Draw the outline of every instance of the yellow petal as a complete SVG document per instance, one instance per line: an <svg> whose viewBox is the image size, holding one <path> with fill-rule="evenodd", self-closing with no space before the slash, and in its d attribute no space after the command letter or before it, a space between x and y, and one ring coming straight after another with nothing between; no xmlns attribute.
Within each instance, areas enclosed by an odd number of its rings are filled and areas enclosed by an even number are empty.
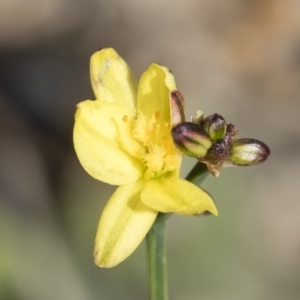
<svg viewBox="0 0 300 300"><path fill-rule="evenodd" d="M131 70L125 61L111 48L107 48L96 52L92 55L90 63L90 73L93 90L97 99L104 101L119 103L132 109L135 109L136 105L137 82Z"/></svg>
<svg viewBox="0 0 300 300"><path fill-rule="evenodd" d="M78 104L75 117L74 136L74 145L79 160L86 171L93 177L101 181L111 184L120 185L129 183L135 181L142 176L143 167L142 162L132 156L122 148L122 143L133 143L130 133L126 128L129 122L133 122L133 115L132 111L118 104L99 101L92 101L88 100Z"/></svg>
<svg viewBox="0 0 300 300"><path fill-rule="evenodd" d="M137 111L142 113L150 118L155 114L155 115L159 114L159 120L163 123L170 122L170 92L176 89L174 77L170 70L164 67L162 67L156 64L151 64L146 72L145 71L141 77L138 88L137 103Z"/></svg>
<svg viewBox="0 0 300 300"><path fill-rule="evenodd" d="M140 201L140 193L145 183L141 180L131 184L119 187L112 196L106 206L101 216L95 241L95 248L94 253L96 266L109 268L118 264L128 257L139 245L151 227L157 215L157 212L146 206Z"/></svg>
<svg viewBox="0 0 300 300"><path fill-rule="evenodd" d="M215 215L219 215L214 203L208 194L193 184L185 180L174 178L164 178L160 180L152 180L147 182L141 194L141 199L143 203L153 209L164 213L171 212L187 215L196 215L208 211Z"/></svg>

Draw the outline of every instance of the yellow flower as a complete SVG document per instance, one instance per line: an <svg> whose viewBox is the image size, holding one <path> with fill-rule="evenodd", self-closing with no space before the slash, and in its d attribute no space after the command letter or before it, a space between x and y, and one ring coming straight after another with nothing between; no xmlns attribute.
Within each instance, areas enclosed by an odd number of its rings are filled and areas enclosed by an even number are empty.
<svg viewBox="0 0 300 300"><path fill-rule="evenodd" d="M152 63L141 77L138 85L129 67L113 49L109 48L96 52L91 58L90 74L93 90L97 100L87 100L78 104L75 117L74 136L74 144L77 155L84 169L93 177L99 180L110 184L119 186L108 202L101 216L96 236L94 256L96 265L103 267L113 267L125 259L134 251L144 238L155 220L158 212L166 213L171 212L186 215L196 215L208 210L217 216L217 209L209 196L195 185L179 178L182 155L174 146L171 134L170 105L170 92L176 89L174 78L169 69Z"/></svg>

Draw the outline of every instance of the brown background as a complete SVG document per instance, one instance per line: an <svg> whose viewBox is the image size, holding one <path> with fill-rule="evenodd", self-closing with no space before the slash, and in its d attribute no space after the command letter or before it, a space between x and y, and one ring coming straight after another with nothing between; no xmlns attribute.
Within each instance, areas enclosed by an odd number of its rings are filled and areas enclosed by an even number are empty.
<svg viewBox="0 0 300 300"><path fill-rule="evenodd" d="M300 95L300 2L296 0L229 0L225 1L193 0L112 1L2 0L0 4L0 298L9 300L96 299L148 299L146 255L144 244L127 260L114 269L104 270L94 267L92 257L93 241L100 212L114 188L98 182L87 175L79 165L72 146L72 132L74 109L77 102L93 97L89 79L89 57L99 47L113 46L129 63L138 77L152 61L172 68L178 87L186 97L188 117L199 109L208 114L217 112L239 126L240 136L260 139L270 146L272 155L265 164L250 168L227 168L218 179L208 177L203 186L213 195L219 210L220 217L187 217L173 216L169 221L168 251L170 300L233 300L300 299L300 203L299 199ZM183 177L193 165L194 160L186 159L182 171Z"/></svg>

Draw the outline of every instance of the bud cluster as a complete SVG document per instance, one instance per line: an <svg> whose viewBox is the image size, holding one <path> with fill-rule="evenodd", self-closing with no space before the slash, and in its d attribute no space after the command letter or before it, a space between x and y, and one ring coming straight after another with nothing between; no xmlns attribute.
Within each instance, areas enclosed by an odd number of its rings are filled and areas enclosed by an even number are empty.
<svg viewBox="0 0 300 300"><path fill-rule="evenodd" d="M248 138L236 139L238 131L237 127L231 123L227 124L224 118L220 115L216 113L205 118L202 112L198 111L190 122L182 122L174 126L172 130L172 134L174 142L181 152L189 156L196 158L207 165L208 169L214 176L218 176L222 168L226 166L251 166L262 162L266 160L270 153L269 147L262 142L257 140Z"/></svg>

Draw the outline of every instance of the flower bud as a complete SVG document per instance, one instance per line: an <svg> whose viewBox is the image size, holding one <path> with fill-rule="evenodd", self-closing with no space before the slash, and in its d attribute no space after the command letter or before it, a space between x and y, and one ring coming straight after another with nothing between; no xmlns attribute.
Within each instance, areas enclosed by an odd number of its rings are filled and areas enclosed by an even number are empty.
<svg viewBox="0 0 300 300"><path fill-rule="evenodd" d="M171 117L172 127L173 127L183 122L185 122L184 109L184 98L181 92L177 90L173 90L170 95L171 113Z"/></svg>
<svg viewBox="0 0 300 300"><path fill-rule="evenodd" d="M229 160L231 161L233 165L246 166L254 165L260 163L264 162L270 154L270 150L268 146L262 142L254 139L243 138L245 139L239 139L232 142L231 147Z"/></svg>
<svg viewBox="0 0 300 300"><path fill-rule="evenodd" d="M238 131L237 125L236 127L234 124L230 123L231 124L227 124L226 135L225 133L224 139L227 144L229 144L233 142L233 139L234 141L237 135Z"/></svg>
<svg viewBox="0 0 300 300"><path fill-rule="evenodd" d="M212 143L207 132L203 128L196 124L191 122L186 122L178 125L172 129L173 140L176 146L185 154L192 157L201 157L205 156L208 150L212 145Z"/></svg>
<svg viewBox="0 0 300 300"><path fill-rule="evenodd" d="M230 152L229 149L229 147L226 142L222 139L215 141L212 146L209 150L206 156L206 159L211 162L216 162L221 164L225 159L226 161L228 157Z"/></svg>
<svg viewBox="0 0 300 300"><path fill-rule="evenodd" d="M203 120L201 125L202 125L205 130L209 133L210 138L214 141L223 138L226 132L226 128L227 128L226 122L224 118L218 114L214 114L207 117Z"/></svg>
<svg viewBox="0 0 300 300"><path fill-rule="evenodd" d="M203 112L199 110L194 114L196 115L192 116L191 121L196 124L200 125L203 120L204 116Z"/></svg>

